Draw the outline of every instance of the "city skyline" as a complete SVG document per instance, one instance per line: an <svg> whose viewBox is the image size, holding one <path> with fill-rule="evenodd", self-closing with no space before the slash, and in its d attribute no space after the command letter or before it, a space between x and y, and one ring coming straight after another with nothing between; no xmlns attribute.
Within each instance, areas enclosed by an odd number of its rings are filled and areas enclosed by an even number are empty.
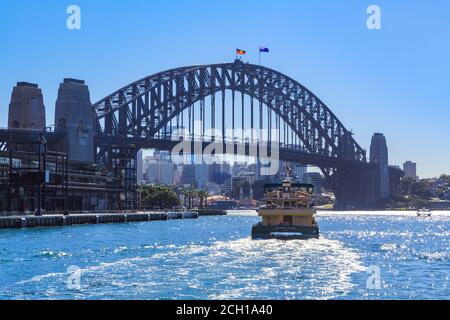
<svg viewBox="0 0 450 320"><path fill-rule="evenodd" d="M441 141L450 135L447 86L450 82L449 43L450 27L445 13L449 12L450 4L439 1L433 7L401 1L394 4L384 1L377 2L382 11L382 30L367 30L366 25L366 7L371 4L363 1L350 1L344 5L331 2L317 4L286 1L280 4L270 1L261 7L255 1L219 3L205 6L203 0L188 5L180 1L154 2L136 1L133 7L121 2L113 7L104 2L77 1L82 13L82 30L68 30L65 25L68 2L42 4L36 1L18 1L5 4L0 15L4 26L0 31L0 38L5 48L0 54L3 71L0 75L0 104L3 111L7 110L12 88L19 81L37 82L43 91L47 115L47 124L53 124L53 112L59 83L67 76L84 79L91 89L91 101L95 102L127 83L162 70L186 65L233 61L236 47L248 50L243 60L258 64L258 49L260 45L269 46L271 53L263 55L263 65L281 71L299 81L319 96L355 135L355 139L368 150L373 132L384 132L388 142L390 162L400 166L407 160L416 162L419 177L431 177L450 172L447 162L450 152ZM113 21L126 20L129 26L122 29L118 23L105 23L104 16ZM270 24L270 17L281 18L287 26ZM6 112L1 112L0 127L7 127ZM46 19L36 19L44 10ZM180 30L188 31L174 39ZM240 27L236 27L231 21L239 21ZM27 44L29 50L23 50L23 43ZM131 33L133 29L141 31L135 34Z"/></svg>

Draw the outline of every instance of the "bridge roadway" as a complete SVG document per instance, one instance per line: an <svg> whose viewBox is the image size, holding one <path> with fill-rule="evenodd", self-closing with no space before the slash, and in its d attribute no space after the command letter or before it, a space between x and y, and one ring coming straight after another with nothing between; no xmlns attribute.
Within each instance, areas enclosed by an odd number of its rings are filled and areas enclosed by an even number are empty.
<svg viewBox="0 0 450 320"><path fill-rule="evenodd" d="M294 147L280 147L280 160L288 162L292 162L324 168L334 168L340 166L350 166L362 169L367 169L374 168L375 165L367 162L350 160L339 158L331 157L327 155L312 154L298 149ZM130 137L124 138L115 136L99 135L95 135L95 145L118 145L129 146L133 145L140 149L154 149L170 151L180 142L167 139L151 139ZM46 131L41 137L42 131L37 130L21 129L10 129L0 128L0 149L1 151L12 138L16 142L25 142L34 141L38 144L44 136L46 143L52 144L64 137L64 134ZM226 141L227 145L233 144L235 152L242 149L242 143ZM390 165L390 171L396 175L401 175L403 171L399 168ZM212 143L210 141L202 142L202 150ZM246 141L245 146L246 156L249 152L250 144Z"/></svg>
<svg viewBox="0 0 450 320"><path fill-rule="evenodd" d="M316 166L320 168L335 168L341 166L352 166L356 168L372 168L375 166L367 162L357 161L331 157L327 155L312 154L292 147L280 147L279 152L279 160L289 162L293 162L307 165ZM181 141L177 141L166 139L150 139L129 137L127 138L123 138L115 136L96 136L95 141L96 145L103 145L130 146L134 145L138 149L155 149L167 151L171 151ZM250 142L241 143L237 142L225 141L227 150L232 146L234 152L228 151L228 154L236 154L238 150L245 148L245 155L249 155L250 146ZM202 151L213 142L209 141L196 141L202 143ZM223 141L217 141L214 143L223 143Z"/></svg>
<svg viewBox="0 0 450 320"><path fill-rule="evenodd" d="M280 149L280 160L288 162L293 162L308 165L316 166L322 168L334 168L340 166L353 166L356 168L373 168L373 164L366 162L350 160L332 157L327 155L312 154L308 152L301 150L291 146L287 147L283 146ZM95 135L95 145L136 146L137 149L156 149L161 150L170 151L180 142L168 139L153 139L129 137L125 138L115 136ZM55 143L65 135L52 132L43 132L38 130L12 129L0 129L0 145L4 146L12 139L15 143L35 141L35 143L44 142L51 144ZM250 142L241 143L237 142L225 141L227 149L231 144L235 153L243 148L242 144L245 144L245 154L249 154ZM211 141L202 141L202 151L211 144ZM228 154L233 154L229 150ZM41 140L44 136L44 141Z"/></svg>

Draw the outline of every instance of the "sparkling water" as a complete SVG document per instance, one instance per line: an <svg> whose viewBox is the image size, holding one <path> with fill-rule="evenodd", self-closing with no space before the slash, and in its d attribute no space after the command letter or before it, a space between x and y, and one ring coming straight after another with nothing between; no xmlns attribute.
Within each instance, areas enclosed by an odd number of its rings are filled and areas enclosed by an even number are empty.
<svg viewBox="0 0 450 320"><path fill-rule="evenodd" d="M0 230L0 299L450 299L450 212L435 212L431 218L419 218L413 213L379 212L356 212L350 213L326 212L320 213L318 219L321 229L320 240L296 241L252 241L250 237L251 227L260 220L254 212L240 211L221 217L202 217L197 220L186 220L28 229L20 230Z"/></svg>

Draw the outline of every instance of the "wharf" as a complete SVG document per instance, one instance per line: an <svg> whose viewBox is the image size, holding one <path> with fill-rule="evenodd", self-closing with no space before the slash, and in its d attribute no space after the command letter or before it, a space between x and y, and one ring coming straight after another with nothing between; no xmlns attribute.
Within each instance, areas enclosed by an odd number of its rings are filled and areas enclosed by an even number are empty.
<svg viewBox="0 0 450 320"><path fill-rule="evenodd" d="M75 225L96 224L121 223L158 221L174 220L189 219L195 219L199 216L197 212L165 212L155 213L119 213L85 214L80 214L60 215L56 214L39 216L29 215L22 215L6 216L0 217L0 229L6 229L11 228L16 229L38 227L67 226Z"/></svg>

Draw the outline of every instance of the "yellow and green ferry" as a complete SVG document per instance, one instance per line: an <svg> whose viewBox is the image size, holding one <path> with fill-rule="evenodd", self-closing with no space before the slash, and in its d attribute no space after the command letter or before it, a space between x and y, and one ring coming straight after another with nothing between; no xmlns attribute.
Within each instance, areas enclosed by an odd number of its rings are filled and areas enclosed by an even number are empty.
<svg viewBox="0 0 450 320"><path fill-rule="evenodd" d="M286 179L280 184L266 184L264 187L266 205L262 206L258 211L259 215L263 220L252 228L252 239L280 239L284 240L297 239L315 239L319 238L319 227L315 219L316 211L314 208L314 186L310 184L296 184L291 182L290 179Z"/></svg>

